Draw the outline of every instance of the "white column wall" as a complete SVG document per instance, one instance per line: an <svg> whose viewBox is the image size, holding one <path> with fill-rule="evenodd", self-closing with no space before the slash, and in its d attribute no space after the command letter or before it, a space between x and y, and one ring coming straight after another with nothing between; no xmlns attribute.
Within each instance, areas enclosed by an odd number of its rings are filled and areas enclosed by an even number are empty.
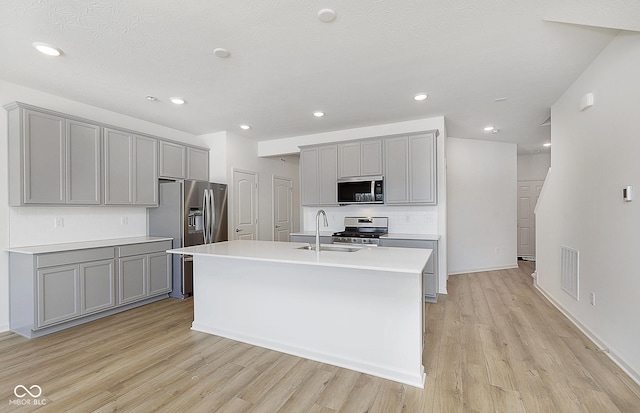
<svg viewBox="0 0 640 413"><path fill-rule="evenodd" d="M640 34L621 32L552 107L552 165L536 209L537 229L537 284L542 291L601 346L610 350L608 354L640 382L640 279L637 259L640 243L640 123L638 116L640 112L638 69L640 65ZM579 250L579 301L575 300L560 288L560 249L563 245ZM594 92L595 101L593 107L579 111L581 98L588 92ZM634 186L635 198L633 202L623 202L622 189L627 185ZM596 294L595 306L590 304L589 295L592 291Z"/></svg>
<svg viewBox="0 0 640 413"><path fill-rule="evenodd" d="M517 146L513 144L467 139L449 138L447 145L447 188L449 255L449 274L455 274L517 267Z"/></svg>

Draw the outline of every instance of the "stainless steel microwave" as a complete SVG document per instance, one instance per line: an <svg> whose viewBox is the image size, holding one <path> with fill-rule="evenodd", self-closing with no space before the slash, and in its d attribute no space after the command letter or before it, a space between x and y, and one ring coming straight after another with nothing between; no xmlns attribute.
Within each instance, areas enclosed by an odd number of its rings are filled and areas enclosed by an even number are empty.
<svg viewBox="0 0 640 413"><path fill-rule="evenodd" d="M342 205L351 204L379 204L384 203L384 180L382 176L372 176L370 177L359 177L339 179L337 182L338 203Z"/></svg>

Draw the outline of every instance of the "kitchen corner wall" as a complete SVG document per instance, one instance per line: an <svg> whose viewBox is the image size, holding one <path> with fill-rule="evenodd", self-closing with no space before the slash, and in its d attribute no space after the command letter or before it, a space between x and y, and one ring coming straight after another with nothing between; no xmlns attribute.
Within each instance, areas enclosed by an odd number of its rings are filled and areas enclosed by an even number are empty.
<svg viewBox="0 0 640 413"><path fill-rule="evenodd" d="M136 236L144 236L147 232L145 207L8 207L8 179L6 170L0 179L0 332L8 330L8 254L5 250L10 247L68 242ZM0 80L0 106L17 101L141 132L182 142L201 145L201 141L195 136L159 125L137 119L117 113L94 107ZM0 108L0 157L2 165L7 165L7 116L5 110ZM54 224L55 218L63 218L64 227L55 228ZM122 225L122 217L126 217L127 225Z"/></svg>
<svg viewBox="0 0 640 413"><path fill-rule="evenodd" d="M233 239L234 234L233 229L233 196L234 192L233 183L233 169L258 173L258 240L273 240L272 177L279 177L290 178L293 183L293 224L292 232L297 232L299 228L300 217L299 204L299 157L287 155L267 157L258 157L258 142L254 139L244 137L228 132L219 132L200 136L201 140L211 149L210 156L210 180L214 182L227 183L229 187L229 239Z"/></svg>

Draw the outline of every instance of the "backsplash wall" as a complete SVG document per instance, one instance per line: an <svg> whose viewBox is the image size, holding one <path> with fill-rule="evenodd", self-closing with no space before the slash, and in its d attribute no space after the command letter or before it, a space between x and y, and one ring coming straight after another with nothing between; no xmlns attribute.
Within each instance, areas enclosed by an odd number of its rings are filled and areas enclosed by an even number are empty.
<svg viewBox="0 0 640 413"><path fill-rule="evenodd" d="M11 207L9 213L9 239L10 247L16 247L97 240L141 236L146 236L147 228L146 207L141 207ZM60 222L62 226L55 225Z"/></svg>
<svg viewBox="0 0 640 413"><path fill-rule="evenodd" d="M330 231L334 232L344 230L344 218L349 216L362 217L368 216L377 217L389 217L389 232L401 234L439 234L438 227L438 219L437 206L394 206L372 205L349 205L337 207L303 207L302 231L315 231L316 214L319 209L323 209L326 212L329 226L324 228L322 220L320 226L320 231Z"/></svg>

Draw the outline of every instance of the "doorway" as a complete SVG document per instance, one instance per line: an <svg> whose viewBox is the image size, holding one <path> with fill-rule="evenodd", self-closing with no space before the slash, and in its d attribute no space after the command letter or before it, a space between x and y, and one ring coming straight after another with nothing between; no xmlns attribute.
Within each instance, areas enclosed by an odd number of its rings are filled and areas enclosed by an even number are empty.
<svg viewBox="0 0 640 413"><path fill-rule="evenodd" d="M273 193L272 197L273 209L273 241L288 242L290 233L292 228L293 216L293 184L292 179L273 176L272 181Z"/></svg>
<svg viewBox="0 0 640 413"><path fill-rule="evenodd" d="M234 225L233 240L256 240L258 236L258 176L256 172L239 170L233 169L233 221Z"/></svg>
<svg viewBox="0 0 640 413"><path fill-rule="evenodd" d="M517 224L518 230L518 237L517 254L519 258L535 261L535 208L543 186L544 181L518 181L518 220Z"/></svg>

